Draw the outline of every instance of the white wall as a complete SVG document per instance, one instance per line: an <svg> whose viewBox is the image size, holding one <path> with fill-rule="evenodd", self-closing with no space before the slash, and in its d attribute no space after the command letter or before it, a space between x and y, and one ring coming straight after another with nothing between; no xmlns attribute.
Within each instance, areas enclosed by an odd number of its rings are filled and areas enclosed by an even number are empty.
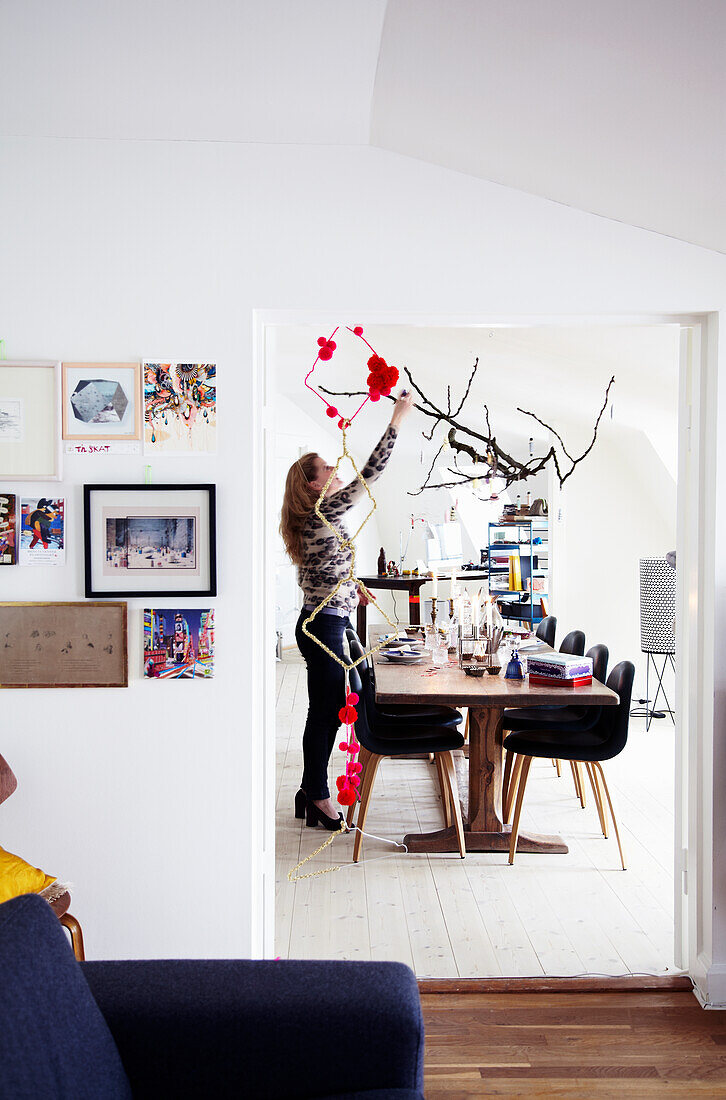
<svg viewBox="0 0 726 1100"><path fill-rule="evenodd" d="M554 549L553 560L556 597L551 608L558 618L558 643L570 629L584 629L588 647L602 641L610 647L610 668L625 658L636 664L634 697L645 697L645 657L640 650L639 558L663 555L676 546L676 485L645 434L607 419L602 424L596 447L562 490L552 516ZM672 679L669 672L664 683L673 706Z"/></svg>
<svg viewBox="0 0 726 1100"><path fill-rule="evenodd" d="M0 811L1 842L75 882L74 901L92 956L244 955L250 951L251 860L249 846L250 751L261 732L249 726L249 657L258 637L245 612L251 601L251 413L252 309L259 308L339 310L342 320L392 311L454 317L655 312L726 308L725 257L376 150L253 146L207 143L7 139L0 146L0 210L4 212L0 307L8 356L123 361L149 355L210 358L218 362L219 454L214 459L154 460L154 480L216 480L219 487L219 581L216 680L206 684L144 684L136 677L127 691L10 692L3 697L2 751L19 775L21 788ZM20 568L0 576L2 598L81 599L80 486L84 480L140 481L142 458L69 462L63 487L71 505L68 565L50 575ZM715 775L717 829L724 831L726 775ZM718 554L719 616L726 614L726 555ZM720 671L717 724L726 719L726 673ZM720 547L726 547L726 507L718 499ZM141 601L133 601L132 633L137 651ZM720 878L714 901L723 910L726 886ZM719 480L726 483L726 459L720 454ZM719 926L715 949L726 962ZM723 394L718 417L726 427Z"/></svg>

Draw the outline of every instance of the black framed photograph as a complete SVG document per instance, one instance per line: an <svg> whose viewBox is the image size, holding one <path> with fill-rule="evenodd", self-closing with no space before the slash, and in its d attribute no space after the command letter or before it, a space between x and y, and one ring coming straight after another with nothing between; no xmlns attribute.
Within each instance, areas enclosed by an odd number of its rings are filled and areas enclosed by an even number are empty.
<svg viewBox="0 0 726 1100"><path fill-rule="evenodd" d="M143 597L151 595L188 596L215 596L217 592L216 567L216 529L215 485L209 484L157 485L91 484L84 487L85 595L89 597Z"/></svg>

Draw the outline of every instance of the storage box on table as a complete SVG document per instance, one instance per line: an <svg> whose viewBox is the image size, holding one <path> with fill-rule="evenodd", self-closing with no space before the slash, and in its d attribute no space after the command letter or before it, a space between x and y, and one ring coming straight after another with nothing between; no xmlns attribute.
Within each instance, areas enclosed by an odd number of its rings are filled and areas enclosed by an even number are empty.
<svg viewBox="0 0 726 1100"><path fill-rule="evenodd" d="M593 665L592 658L575 656L568 654L547 654L534 656L527 658L527 671L531 682L546 685L573 687L584 685L592 682L592 671Z"/></svg>

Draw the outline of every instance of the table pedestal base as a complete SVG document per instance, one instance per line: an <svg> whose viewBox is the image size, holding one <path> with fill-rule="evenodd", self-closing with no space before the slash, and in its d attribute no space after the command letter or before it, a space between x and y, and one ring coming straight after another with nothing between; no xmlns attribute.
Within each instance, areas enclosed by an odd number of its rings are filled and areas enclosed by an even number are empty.
<svg viewBox="0 0 726 1100"><path fill-rule="evenodd" d="M411 853L459 853L455 830L451 827L428 833L416 833L404 835L403 842ZM486 832L472 831L465 825L465 842L467 852L504 852L509 850L511 830L505 825L501 832ZM517 843L517 852L566 854L569 850L561 836L536 834L520 831Z"/></svg>

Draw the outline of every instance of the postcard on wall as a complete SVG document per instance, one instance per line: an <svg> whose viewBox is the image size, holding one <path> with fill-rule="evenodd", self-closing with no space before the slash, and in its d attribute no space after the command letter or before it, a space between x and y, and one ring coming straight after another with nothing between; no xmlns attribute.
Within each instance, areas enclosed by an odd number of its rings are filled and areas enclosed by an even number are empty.
<svg viewBox="0 0 726 1100"><path fill-rule="evenodd" d="M140 363L67 363L62 363L62 432L64 440L92 442L102 440L132 441L141 439Z"/></svg>
<svg viewBox="0 0 726 1100"><path fill-rule="evenodd" d="M127 604L122 602L42 603L0 602L0 688L49 687L128 687L127 636Z"/></svg>
<svg viewBox="0 0 726 1100"><path fill-rule="evenodd" d="M20 565L37 565L52 566L65 564L65 500L61 498L26 498L22 497L21 509Z"/></svg>
<svg viewBox="0 0 726 1100"><path fill-rule="evenodd" d="M144 676L148 678L165 679L176 679L211 678L213 674L214 642L214 609L144 609Z"/></svg>
<svg viewBox="0 0 726 1100"><path fill-rule="evenodd" d="M16 517L17 500L16 495L0 492L0 566L17 564Z"/></svg>
<svg viewBox="0 0 726 1100"><path fill-rule="evenodd" d="M216 453L216 365L209 363L191 363L143 361L144 402L145 410L144 441L146 453Z"/></svg>
<svg viewBox="0 0 726 1100"><path fill-rule="evenodd" d="M0 441L11 443L22 443L24 438L24 418L23 401L19 398L2 398L0 402Z"/></svg>

